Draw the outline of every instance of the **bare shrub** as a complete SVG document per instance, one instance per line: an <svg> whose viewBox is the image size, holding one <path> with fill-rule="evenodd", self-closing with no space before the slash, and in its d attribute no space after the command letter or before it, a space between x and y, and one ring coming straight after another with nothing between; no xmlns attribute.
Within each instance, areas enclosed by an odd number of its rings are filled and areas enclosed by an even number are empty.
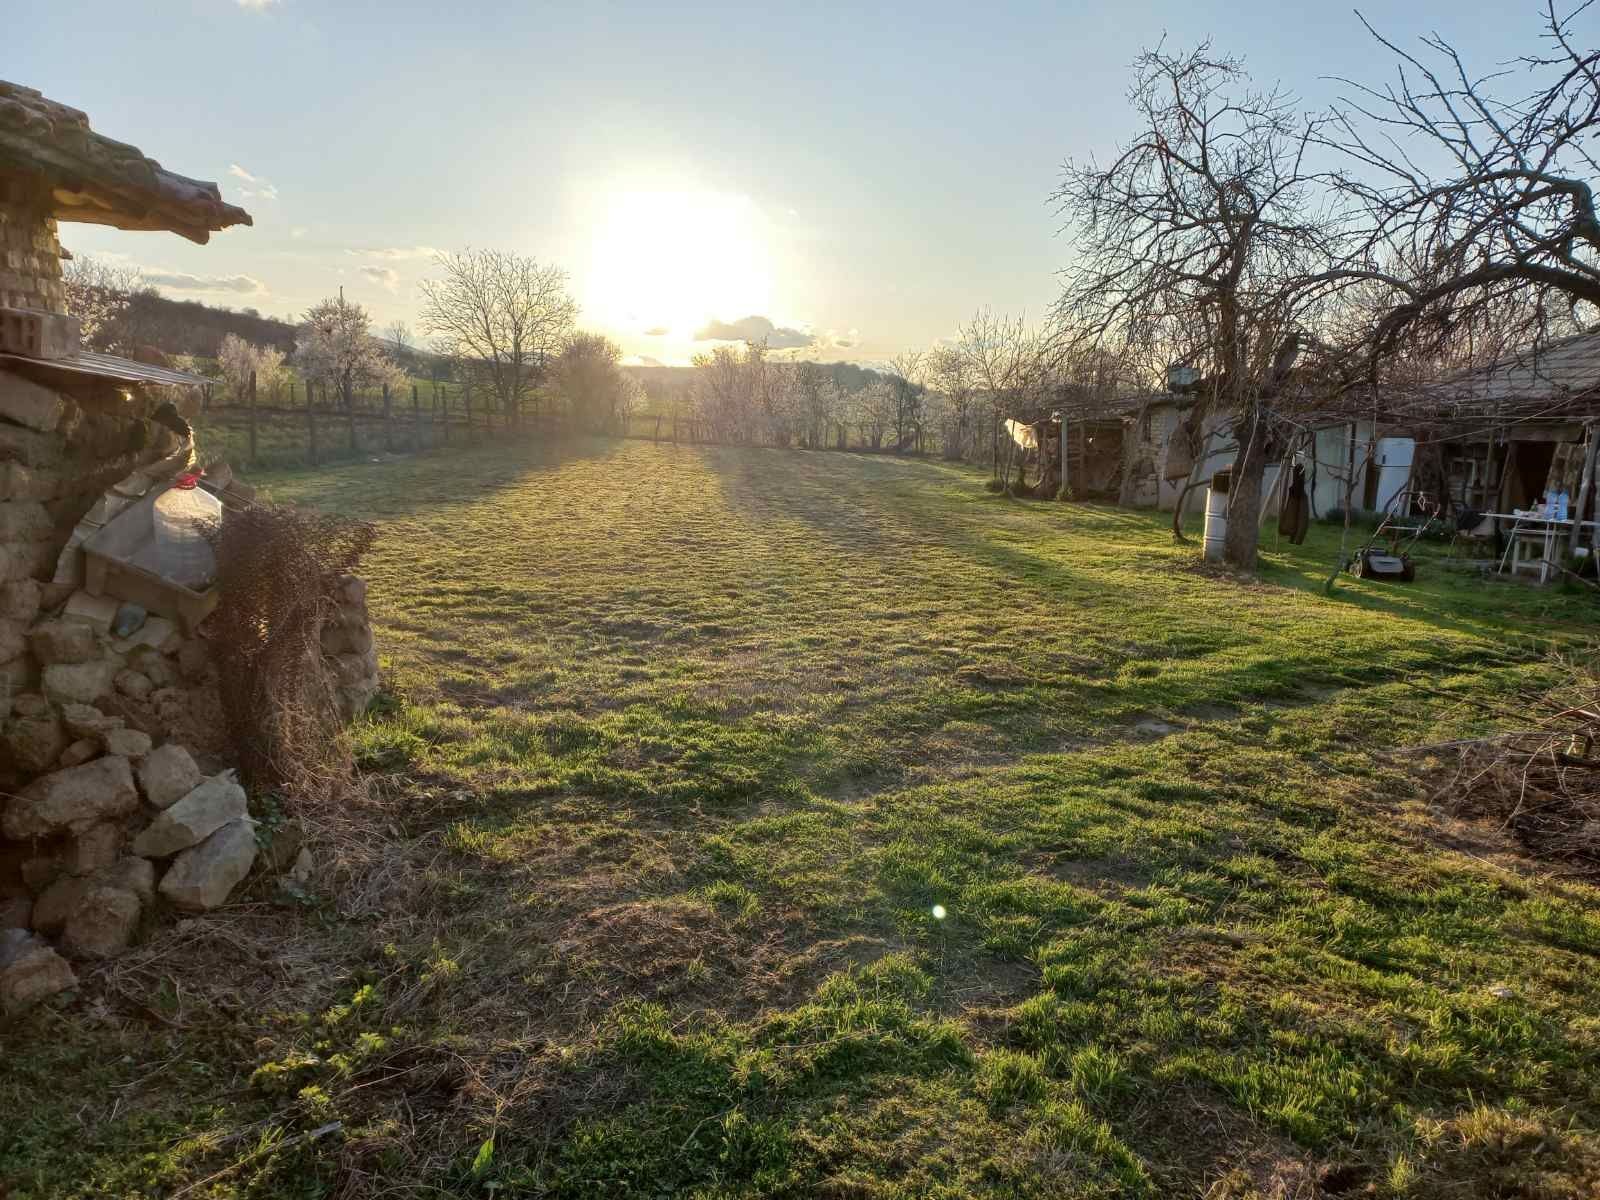
<svg viewBox="0 0 1600 1200"><path fill-rule="evenodd" d="M1593 878L1600 878L1600 657L1592 652L1580 658L1560 660L1561 679L1554 686L1525 705L1524 727L1482 738L1421 747L1410 753L1422 756L1431 802L1455 816L1496 821L1538 858Z"/></svg>
<svg viewBox="0 0 1600 1200"><path fill-rule="evenodd" d="M343 517L262 502L229 514L214 538L221 602L206 623L206 632L219 676L223 716L243 775L253 788L279 790L292 801L304 802L313 797L349 795L355 786L355 769L348 741L342 731L321 651L320 630L336 609L341 578L351 572L377 536L375 526Z"/></svg>

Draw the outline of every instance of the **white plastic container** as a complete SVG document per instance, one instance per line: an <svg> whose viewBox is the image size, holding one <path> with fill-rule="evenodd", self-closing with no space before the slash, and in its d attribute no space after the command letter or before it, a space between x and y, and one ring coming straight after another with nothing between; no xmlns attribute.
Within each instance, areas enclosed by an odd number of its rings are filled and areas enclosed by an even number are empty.
<svg viewBox="0 0 1600 1200"><path fill-rule="evenodd" d="M1203 539L1203 554L1205 559L1214 562L1223 560L1224 555L1231 474L1225 470L1216 474L1207 493Z"/></svg>
<svg viewBox="0 0 1600 1200"><path fill-rule="evenodd" d="M209 586L216 574L215 556L207 535L221 524L223 509L219 499L197 486L199 475L189 474L180 477L154 501L153 514L158 573L165 578L197 591Z"/></svg>

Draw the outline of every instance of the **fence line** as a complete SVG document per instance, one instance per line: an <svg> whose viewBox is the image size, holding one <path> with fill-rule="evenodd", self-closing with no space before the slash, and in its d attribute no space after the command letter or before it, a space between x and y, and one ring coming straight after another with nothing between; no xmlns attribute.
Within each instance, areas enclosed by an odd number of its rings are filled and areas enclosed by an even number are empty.
<svg viewBox="0 0 1600 1200"><path fill-rule="evenodd" d="M472 446L489 438L561 436L570 430L565 415L544 411L524 411L514 422L488 405L472 403L471 394L439 394L434 403L425 407L420 386L412 386L411 412L405 415L392 393L357 398L351 407L325 402L294 405L260 403L255 387L244 388L244 404L225 405L212 402L195 420L201 451L244 465L318 465L382 453L412 453L450 446ZM336 429L342 427L331 444L325 430Z"/></svg>

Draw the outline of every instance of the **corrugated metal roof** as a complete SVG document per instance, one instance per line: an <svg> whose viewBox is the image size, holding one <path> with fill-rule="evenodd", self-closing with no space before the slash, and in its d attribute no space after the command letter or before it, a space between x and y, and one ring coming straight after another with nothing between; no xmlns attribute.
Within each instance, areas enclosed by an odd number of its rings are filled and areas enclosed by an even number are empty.
<svg viewBox="0 0 1600 1200"><path fill-rule="evenodd" d="M167 386L203 386L210 381L201 376L93 351L81 350L72 356L49 359L7 354L0 354L0 360L20 363L49 370L58 370L127 382L151 383Z"/></svg>

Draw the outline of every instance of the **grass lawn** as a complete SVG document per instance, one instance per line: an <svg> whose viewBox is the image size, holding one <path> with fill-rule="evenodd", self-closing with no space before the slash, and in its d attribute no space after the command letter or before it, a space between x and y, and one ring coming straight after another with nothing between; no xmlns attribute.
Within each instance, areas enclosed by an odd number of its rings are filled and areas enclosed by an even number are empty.
<svg viewBox="0 0 1600 1200"><path fill-rule="evenodd" d="M263 882L242 905L173 926L89 982L74 1002L0 1031L0 1195L69 1196L1210 1196L1590 1197L1600 1192L1600 892L1539 873L1491 831L1441 823L1373 752L1513 723L1518 696L1548 678L1547 653L1591 636L1589 598L1473 581L1425 563L1414 586L1345 582L1323 595L1338 530L1268 552L1255 582L1212 576L1150 514L996 499L963 468L849 455L596 441L541 452L511 446L262 478L268 494L376 520L383 534L366 565L389 691L357 739L390 804L382 851L334 893L284 907Z"/></svg>

